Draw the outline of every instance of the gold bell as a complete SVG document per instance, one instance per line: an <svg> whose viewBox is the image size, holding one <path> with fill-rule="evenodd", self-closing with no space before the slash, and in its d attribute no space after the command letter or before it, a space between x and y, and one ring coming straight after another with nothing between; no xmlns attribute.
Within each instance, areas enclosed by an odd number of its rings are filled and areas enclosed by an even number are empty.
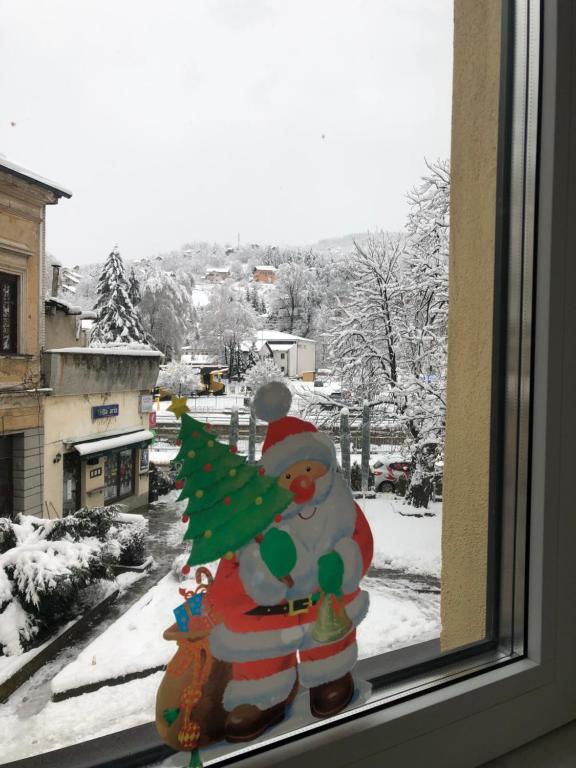
<svg viewBox="0 0 576 768"><path fill-rule="evenodd" d="M334 642L344 637L352 628L352 622L346 612L343 600L338 600L334 594L325 594L319 606L318 613L318 617L312 629L312 638L319 643L327 643Z"/></svg>

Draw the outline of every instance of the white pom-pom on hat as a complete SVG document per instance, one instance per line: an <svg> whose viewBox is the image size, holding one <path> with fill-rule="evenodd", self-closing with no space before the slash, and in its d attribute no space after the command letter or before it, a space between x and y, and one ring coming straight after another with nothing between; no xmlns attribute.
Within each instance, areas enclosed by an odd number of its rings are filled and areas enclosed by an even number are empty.
<svg viewBox="0 0 576 768"><path fill-rule="evenodd" d="M292 399L291 392L285 384L279 381L273 381L260 387L256 393L254 400L254 407L257 418L263 421L270 422L275 421L287 415L289 411Z"/></svg>

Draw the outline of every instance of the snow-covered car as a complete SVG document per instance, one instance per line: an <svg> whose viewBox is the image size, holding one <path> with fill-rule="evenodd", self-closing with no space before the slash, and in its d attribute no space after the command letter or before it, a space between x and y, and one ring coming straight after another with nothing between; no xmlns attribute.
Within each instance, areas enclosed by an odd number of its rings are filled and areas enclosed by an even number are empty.
<svg viewBox="0 0 576 768"><path fill-rule="evenodd" d="M407 482L410 478L410 462L400 457L387 457L377 459L371 467L371 473L374 479L374 487L375 491L380 492L390 493L395 491L400 481L404 480Z"/></svg>

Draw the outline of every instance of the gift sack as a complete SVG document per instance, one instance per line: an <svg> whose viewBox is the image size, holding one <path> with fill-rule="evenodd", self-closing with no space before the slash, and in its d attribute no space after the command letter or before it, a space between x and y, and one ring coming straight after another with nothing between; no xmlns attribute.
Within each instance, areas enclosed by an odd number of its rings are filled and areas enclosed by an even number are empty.
<svg viewBox="0 0 576 768"><path fill-rule="evenodd" d="M224 726L227 713L222 704L224 691L231 677L231 664L216 659L212 656L209 646L209 633L219 619L210 608L207 600L201 616L190 614L185 632L177 622L164 631L164 639L177 642L177 651L169 663L157 693L156 704L156 726L161 739L175 750L191 751L224 738Z"/></svg>

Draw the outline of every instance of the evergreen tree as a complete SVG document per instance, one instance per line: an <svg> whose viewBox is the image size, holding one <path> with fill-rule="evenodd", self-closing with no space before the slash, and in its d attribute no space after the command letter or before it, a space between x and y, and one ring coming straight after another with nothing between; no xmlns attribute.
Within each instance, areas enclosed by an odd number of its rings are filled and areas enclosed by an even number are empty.
<svg viewBox="0 0 576 768"><path fill-rule="evenodd" d="M92 330L91 343L101 344L148 343L147 335L135 310L129 295L129 286L124 267L118 248L114 246L105 263L100 276L97 289L97 300L94 308L97 314L97 319Z"/></svg>
<svg viewBox="0 0 576 768"><path fill-rule="evenodd" d="M220 442L207 430L205 425L197 421L187 414L183 414L179 437L181 445L176 461L180 463L179 481L184 483L179 500L187 500L188 504L183 520L189 524L184 538L193 541L192 552L183 571L187 573L191 567L214 561L224 556L231 558L235 552L264 531L292 502L292 494L278 485L277 478L266 476L263 467L248 464L246 457L237 454L235 448Z"/></svg>
<svg viewBox="0 0 576 768"><path fill-rule="evenodd" d="M135 308L139 305L141 301L141 297L140 284L136 276L133 267L131 270L129 281L129 296L132 303Z"/></svg>

